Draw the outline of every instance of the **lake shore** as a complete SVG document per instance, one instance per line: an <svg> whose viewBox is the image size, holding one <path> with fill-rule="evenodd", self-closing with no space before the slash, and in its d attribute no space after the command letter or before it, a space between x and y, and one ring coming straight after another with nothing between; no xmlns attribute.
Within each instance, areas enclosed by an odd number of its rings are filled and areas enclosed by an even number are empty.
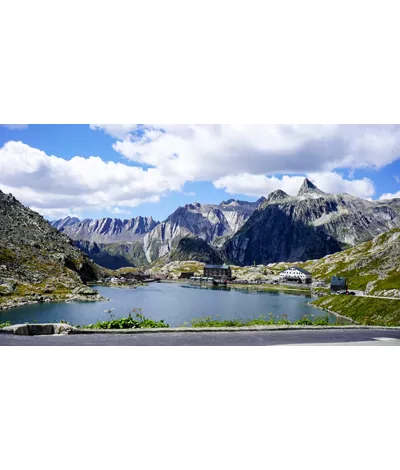
<svg viewBox="0 0 400 470"><path fill-rule="evenodd" d="M96 291L87 294L79 293L61 294L63 295L57 294L54 295L50 294L45 294L43 295L34 293L34 294L22 296L12 296L2 297L0 300L0 312L2 311L14 309L20 307L37 304L61 303L80 302L104 302L109 301L109 298L103 297ZM85 290L85 287L81 288Z"/></svg>
<svg viewBox="0 0 400 470"><path fill-rule="evenodd" d="M340 295L329 295L315 300L312 304L314 307L331 313L337 316L341 316L347 318L354 323L359 324L375 326L400 326L400 299L391 299L368 297Z"/></svg>
<svg viewBox="0 0 400 470"><path fill-rule="evenodd" d="M263 284L241 284L231 283L227 282L227 287L233 290L234 289L261 291L291 291L300 292L303 294L307 293L311 293L311 287L306 287L283 285L274 285L265 283ZM189 283L187 279L168 279L160 281L162 283L174 283L191 285L199 287L200 285L194 284ZM206 288L215 289L215 287L204 283L201 286L202 288ZM223 290L224 286L218 286Z"/></svg>

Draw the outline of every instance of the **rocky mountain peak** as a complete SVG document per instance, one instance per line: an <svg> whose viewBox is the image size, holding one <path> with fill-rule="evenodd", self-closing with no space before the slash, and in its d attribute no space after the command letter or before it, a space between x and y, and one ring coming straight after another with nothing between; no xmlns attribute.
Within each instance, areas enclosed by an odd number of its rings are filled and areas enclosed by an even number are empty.
<svg viewBox="0 0 400 470"><path fill-rule="evenodd" d="M322 191L314 184L307 178L306 177L299 191L298 196L301 196L314 193L315 194L326 194Z"/></svg>
<svg viewBox="0 0 400 470"><path fill-rule="evenodd" d="M226 205L231 205L233 203L238 202L234 199L228 199L230 200L223 201L218 205L222 206Z"/></svg>
<svg viewBox="0 0 400 470"><path fill-rule="evenodd" d="M265 200L265 202L268 201L269 203L283 200L290 197L289 195L282 190L277 190L272 192L271 192L267 200Z"/></svg>

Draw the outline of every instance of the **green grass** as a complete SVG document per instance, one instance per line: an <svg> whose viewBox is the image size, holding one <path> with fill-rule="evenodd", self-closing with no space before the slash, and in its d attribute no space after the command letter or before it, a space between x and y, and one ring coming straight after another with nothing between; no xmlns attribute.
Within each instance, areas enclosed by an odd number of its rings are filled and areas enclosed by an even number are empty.
<svg viewBox="0 0 400 470"><path fill-rule="evenodd" d="M4 323L0 323L0 329L4 328L5 327L11 326L11 323L8 321Z"/></svg>
<svg viewBox="0 0 400 470"><path fill-rule="evenodd" d="M360 297L341 295L334 295L321 298L313 302L313 305L331 310L336 313L352 319L358 323L363 325L380 326L400 326L400 300L380 299L365 297Z"/></svg>
<svg viewBox="0 0 400 470"><path fill-rule="evenodd" d="M385 279L379 280L376 282L373 290L372 293L387 290L395 289L400 290L400 271L397 271L390 273Z"/></svg>
<svg viewBox="0 0 400 470"><path fill-rule="evenodd" d="M110 320L88 325L85 325L81 328L88 329L126 329L163 328L167 328L170 326L163 321L165 320L158 321L154 321L145 317L142 313L141 309L132 309L133 316L129 313L128 317L120 318L115 318L113 313L110 314ZM112 308L111 312L114 310Z"/></svg>
<svg viewBox="0 0 400 470"><path fill-rule="evenodd" d="M0 246L0 264L6 263L5 264L9 263L13 263L15 261L17 257L14 251L4 247L5 246Z"/></svg>
<svg viewBox="0 0 400 470"><path fill-rule="evenodd" d="M329 325L329 316L318 316L314 318L312 315L306 315L302 317L302 319L292 323L285 314L279 317L274 317L271 313L268 318L262 315L257 318L246 320L235 319L227 320L221 320L217 314L215 319L210 316L202 317L193 319L187 324L182 325L185 327L190 326L194 328L204 328L211 327L215 328L224 327L240 327L259 326L282 325Z"/></svg>

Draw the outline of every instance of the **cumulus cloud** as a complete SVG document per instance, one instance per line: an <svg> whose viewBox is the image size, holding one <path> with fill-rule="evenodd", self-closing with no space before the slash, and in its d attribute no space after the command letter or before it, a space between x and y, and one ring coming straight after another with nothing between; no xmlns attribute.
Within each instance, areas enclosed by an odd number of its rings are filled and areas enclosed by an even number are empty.
<svg viewBox="0 0 400 470"><path fill-rule="evenodd" d="M382 195L379 199L382 200L387 200L391 199L400 198L400 191L399 191L395 193L387 193Z"/></svg>
<svg viewBox="0 0 400 470"><path fill-rule="evenodd" d="M285 175L279 178L274 176L256 175L245 173L239 175L222 177L213 183L216 188L223 189L232 194L244 194L254 197L266 196L271 192L280 189L291 195L297 195L298 192L304 180L304 176L293 176ZM344 178L339 174L335 172L323 172L319 173L310 173L305 176L323 191L329 193L349 193L362 198L369 198L375 194L375 188L373 182L367 178L355 180L349 180Z"/></svg>
<svg viewBox="0 0 400 470"><path fill-rule="evenodd" d="M111 124L91 124L90 127L93 130L101 130L105 131L109 135L118 139L122 139L126 137L129 133L137 129L138 124L119 124L115 125Z"/></svg>
<svg viewBox="0 0 400 470"><path fill-rule="evenodd" d="M190 125L150 124L132 125L123 126L111 125L91 125L95 129L101 129L118 139L113 146L115 150L128 159L143 164L154 166L169 174L185 174L188 180L216 180L228 174L235 175L244 173L255 174L299 174L331 171L339 169L372 168L380 168L389 164L400 157L400 125L226 125Z"/></svg>
<svg viewBox="0 0 400 470"><path fill-rule="evenodd" d="M94 210L106 207L120 207L131 208L146 202L156 202L160 200L160 195L170 190L182 190L182 185L177 179L165 177L159 169L152 169L144 170L138 167L112 162L106 162L98 157L83 158L77 156L68 161L54 156L50 156L38 149L33 148L21 142L8 141L0 150L0 186L3 192L11 192L24 203L50 217L55 216L64 210L64 215L86 209Z"/></svg>
<svg viewBox="0 0 400 470"><path fill-rule="evenodd" d="M51 221L54 220L59 220L64 218L68 216L73 217L81 218L81 213L80 215L79 209L76 211L72 209L60 208L49 209L33 206L29 206L32 210L39 213L47 219Z"/></svg>
<svg viewBox="0 0 400 470"><path fill-rule="evenodd" d="M272 190L281 189L295 195L306 175L324 191L336 193L345 192L369 199L375 194L373 182L368 178L352 179L356 168L378 169L400 158L400 125L277 125L141 124L114 125L92 124L93 131L104 131L115 139L113 147L124 158L123 163L107 162L96 156L85 158L77 156L68 161L19 142L9 141L0 150L0 186L3 191L11 192L24 203L51 217L110 208L110 212L126 211L145 202L156 202L169 191L182 191L186 182L199 181L211 181L217 187L234 194L246 194L250 196L267 196ZM347 180L342 174L346 168Z"/></svg>

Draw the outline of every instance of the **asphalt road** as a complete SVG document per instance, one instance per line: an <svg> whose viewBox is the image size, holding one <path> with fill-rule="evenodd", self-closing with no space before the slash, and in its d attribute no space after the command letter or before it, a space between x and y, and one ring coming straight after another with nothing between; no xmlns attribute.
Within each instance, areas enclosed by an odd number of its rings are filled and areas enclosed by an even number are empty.
<svg viewBox="0 0 400 470"><path fill-rule="evenodd" d="M157 333L135 334L94 334L37 336L20 336L4 333L0 334L0 346L144 346L265 346L300 345L381 345L400 346L400 330L384 330L380 329L366 330L350 330L337 329L333 330L273 331L251 332L183 333Z"/></svg>

